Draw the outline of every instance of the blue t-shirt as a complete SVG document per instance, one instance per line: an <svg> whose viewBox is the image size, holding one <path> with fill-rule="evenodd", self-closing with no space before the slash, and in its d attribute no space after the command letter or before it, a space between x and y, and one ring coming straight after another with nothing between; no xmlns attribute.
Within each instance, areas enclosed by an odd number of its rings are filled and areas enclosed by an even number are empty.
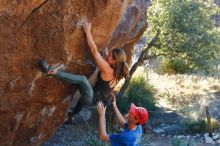
<svg viewBox="0 0 220 146"><path fill-rule="evenodd" d="M128 125L126 122L125 126L124 131L120 133L114 134L110 134L110 142L112 146L139 146L140 144L142 133L142 126L140 125L139 124L135 130L130 130L128 129Z"/></svg>

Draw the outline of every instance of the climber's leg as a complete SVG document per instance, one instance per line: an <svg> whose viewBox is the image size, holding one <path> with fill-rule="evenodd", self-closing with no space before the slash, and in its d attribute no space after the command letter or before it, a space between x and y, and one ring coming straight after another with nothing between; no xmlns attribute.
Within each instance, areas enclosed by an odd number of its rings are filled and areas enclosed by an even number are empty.
<svg viewBox="0 0 220 146"><path fill-rule="evenodd" d="M85 76L80 75L76 75L72 74L62 71L61 71L64 67L63 63L56 66L52 66L47 63L47 61L41 60L43 61L39 61L39 64L42 72L49 74L55 75L57 77L61 79L71 83L71 84L75 84L79 86L79 90L81 95L81 97L77 103L75 107L76 108L71 109L71 112L68 113L68 118L67 123L72 119L74 115L81 111L83 104L92 105L93 101L93 90L89 82Z"/></svg>
<svg viewBox="0 0 220 146"><path fill-rule="evenodd" d="M87 105L92 105L93 97L93 90L90 84L85 76L80 75L76 75L72 74L62 71L59 71L54 75L61 79L71 83L72 84L80 85L79 86L80 93L81 95L81 99L82 97L81 102L82 102ZM79 100L80 102L80 99Z"/></svg>
<svg viewBox="0 0 220 146"><path fill-rule="evenodd" d="M83 106L83 102L82 98L80 98L75 107L71 109L71 113L74 115L78 114L81 110Z"/></svg>

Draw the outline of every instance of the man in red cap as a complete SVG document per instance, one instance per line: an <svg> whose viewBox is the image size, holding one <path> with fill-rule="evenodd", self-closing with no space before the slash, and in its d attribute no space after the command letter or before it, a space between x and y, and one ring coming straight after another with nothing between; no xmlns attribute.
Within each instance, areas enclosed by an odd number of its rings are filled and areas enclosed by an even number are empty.
<svg viewBox="0 0 220 146"><path fill-rule="evenodd" d="M105 116L106 106L105 108L102 102L98 102L97 106L97 110L99 114L99 136L102 141L110 141L111 145L114 146L139 146L142 134L142 127L141 125L146 123L148 119L148 113L146 109L142 107L136 107L133 103L131 104L129 112L127 116L128 117L128 121L126 121L118 109L116 104L115 97L112 103L114 110L120 126L121 127L125 130L124 131L120 133L112 134L108 135L106 132L105 121Z"/></svg>

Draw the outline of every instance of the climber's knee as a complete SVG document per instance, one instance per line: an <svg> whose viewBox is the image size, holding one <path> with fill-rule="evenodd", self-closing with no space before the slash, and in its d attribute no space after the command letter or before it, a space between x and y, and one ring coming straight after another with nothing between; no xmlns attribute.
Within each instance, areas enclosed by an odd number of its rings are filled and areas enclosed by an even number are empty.
<svg viewBox="0 0 220 146"><path fill-rule="evenodd" d="M80 75L80 80L83 82L87 84L88 81L86 77L82 75Z"/></svg>

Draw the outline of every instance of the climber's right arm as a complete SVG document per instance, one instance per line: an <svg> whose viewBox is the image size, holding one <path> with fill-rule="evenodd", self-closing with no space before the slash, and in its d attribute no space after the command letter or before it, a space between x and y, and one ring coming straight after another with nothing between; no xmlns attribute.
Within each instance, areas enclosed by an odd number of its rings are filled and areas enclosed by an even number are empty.
<svg viewBox="0 0 220 146"><path fill-rule="evenodd" d="M95 60L95 61L100 69L103 73L108 73L112 71L112 69L108 62L103 58L97 49L97 47L93 39L91 32L91 23L86 22L83 24L83 28L86 34L87 40L87 42L91 51L92 54Z"/></svg>

